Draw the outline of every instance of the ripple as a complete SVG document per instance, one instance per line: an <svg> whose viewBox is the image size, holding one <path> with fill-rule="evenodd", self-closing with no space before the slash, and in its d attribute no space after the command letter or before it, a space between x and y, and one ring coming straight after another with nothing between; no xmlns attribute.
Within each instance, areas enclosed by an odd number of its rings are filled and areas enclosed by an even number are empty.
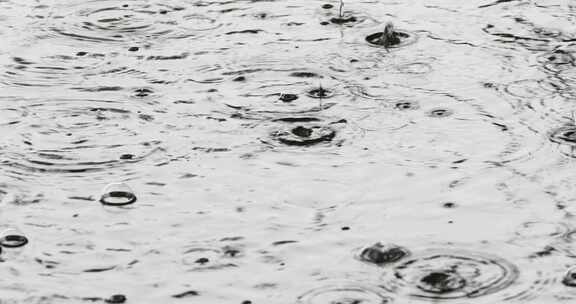
<svg viewBox="0 0 576 304"><path fill-rule="evenodd" d="M79 85L85 82L87 78L95 76L104 76L109 77L113 75L127 76L132 75L142 75L143 73L130 67L131 58L125 58L120 61L117 54L106 55L99 53L79 53L83 55L74 54L70 49L67 55L63 49L61 54L38 56L30 55L25 53L17 57L7 57L3 58L4 70L0 75L0 83L14 87L58 87L75 85Z"/></svg>
<svg viewBox="0 0 576 304"><path fill-rule="evenodd" d="M298 297L297 303L308 304L320 304L333 303L350 304L354 303L377 304L382 304L391 303L393 300L377 288L369 285L355 283L351 283L349 284L343 284L323 286L312 290Z"/></svg>
<svg viewBox="0 0 576 304"><path fill-rule="evenodd" d="M561 49L556 49L556 50L539 55L537 59L544 69L553 72L557 72L576 67L575 62L576 58L574 56L573 52L567 50Z"/></svg>
<svg viewBox="0 0 576 304"><path fill-rule="evenodd" d="M372 17L364 12L355 10L348 9L349 4L347 3L341 2L340 5L336 5L331 7L324 7L316 10L316 14L320 20L320 24L325 25L331 25L349 27L361 27L372 26L378 22Z"/></svg>
<svg viewBox="0 0 576 304"><path fill-rule="evenodd" d="M522 224L522 226L516 230L516 235L521 238L537 238L544 237L555 238L564 236L570 229L570 227L563 223L545 222L527 222Z"/></svg>
<svg viewBox="0 0 576 304"><path fill-rule="evenodd" d="M132 189L127 185L123 183L113 183L106 186L101 196L100 201L103 205L112 206L123 206L132 204L136 202L137 198Z"/></svg>
<svg viewBox="0 0 576 304"><path fill-rule="evenodd" d="M493 19L492 22L484 26L482 30L493 37L495 41L504 45L509 45L518 46L530 50L538 51L545 50L549 50L550 46L554 42L558 42L571 41L574 37L568 33L564 32L558 28L540 26L527 19L526 17L517 15L518 16L499 16L502 18Z"/></svg>
<svg viewBox="0 0 576 304"><path fill-rule="evenodd" d="M222 85L220 91L213 93L228 106L245 111L272 114L305 113L318 112L329 108L337 104L333 100L345 93L342 85L337 79L321 75L317 77L301 77L295 76L294 72L289 73L277 72L266 72L262 71L248 76L245 82L239 83L227 83Z"/></svg>
<svg viewBox="0 0 576 304"><path fill-rule="evenodd" d="M477 105L453 95L435 91L418 94L416 90L399 91L395 87L369 97L382 101L377 105L366 108L350 115L350 121L356 124L366 132L361 144L368 149L377 151L384 157L405 163L432 165L451 165L455 162L464 166L470 163L479 164L486 162L509 162L529 157L542 146L542 142L532 136L533 132L526 126L514 121L507 121L499 118ZM479 145L482 149L473 149ZM384 96L385 91L390 92Z"/></svg>
<svg viewBox="0 0 576 304"><path fill-rule="evenodd" d="M576 287L576 269L570 269L566 274L561 282L565 285L571 287Z"/></svg>
<svg viewBox="0 0 576 304"><path fill-rule="evenodd" d="M403 247L393 244L387 244L377 243L371 246L363 248L356 253L356 259L365 262L378 265L382 265L394 263L406 258L411 254L409 250Z"/></svg>
<svg viewBox="0 0 576 304"><path fill-rule="evenodd" d="M369 34L365 38L366 42L371 46L378 47L384 47L388 49L391 48L399 48L407 46L413 44L418 40L418 36L415 33L400 29L396 29L394 32L396 40L385 46L385 44L382 39L383 33L382 31Z"/></svg>
<svg viewBox="0 0 576 304"><path fill-rule="evenodd" d="M336 135L336 131L329 127L321 125L311 124L299 124L296 126L290 126L287 128L273 132L271 136L282 144L290 146L309 146L332 141Z"/></svg>
<svg viewBox="0 0 576 304"><path fill-rule="evenodd" d="M552 82L546 79L526 79L524 80L520 80L509 83L505 88L505 92L510 95L515 97L524 98L533 98L533 99L550 97L557 93L558 87Z"/></svg>
<svg viewBox="0 0 576 304"><path fill-rule="evenodd" d="M474 298L484 296L498 292L512 285L518 277L518 270L516 266L503 259L483 253L456 251L452 252L440 250L436 251L432 250L421 255L396 264L391 270L386 272L383 278L382 286L387 290L394 293L422 299L439 300Z"/></svg>
<svg viewBox="0 0 576 304"><path fill-rule="evenodd" d="M231 267L235 267L238 266L229 259L236 254L231 255L229 250L224 248L205 246L193 246L186 249L184 253L184 258L182 259L182 263L188 267L187 271L208 271L219 270Z"/></svg>
<svg viewBox="0 0 576 304"><path fill-rule="evenodd" d="M11 135L2 144L2 167L7 174L19 178L26 178L31 174L68 174L72 176L83 176L91 172L99 172L122 167L127 164L143 162L157 152L161 151L158 133L159 129L142 110L125 104L103 100L69 99L54 99L50 100L26 100L21 107L25 114L16 125L18 129L10 131Z"/></svg>
<svg viewBox="0 0 576 304"><path fill-rule="evenodd" d="M559 145L559 149L561 153L567 156L572 157L576 157L576 125L566 125L561 127L560 127L553 130L549 133L548 137L550 141Z"/></svg>
<svg viewBox="0 0 576 304"><path fill-rule="evenodd" d="M111 0L103 1L90 1L79 4L59 4L53 11L58 13L46 17L47 23L39 24L54 38L59 37L68 39L71 41L97 43L117 43L121 44L134 43L157 42L163 39L187 39L199 37L221 26L217 19L210 17L199 12L197 6L192 10L190 4L182 1L136 1L122 2Z"/></svg>
<svg viewBox="0 0 576 304"><path fill-rule="evenodd" d="M385 50L375 50L375 48L366 48L362 45L351 44L336 53L331 53L326 55L322 60L331 71L340 75L341 74L351 77L357 77L359 73L373 76L376 70L380 79L383 73L392 77L403 75L411 76L424 75L431 73L433 69L432 63L438 59L424 56L417 56L413 54L403 56L400 52L392 56Z"/></svg>

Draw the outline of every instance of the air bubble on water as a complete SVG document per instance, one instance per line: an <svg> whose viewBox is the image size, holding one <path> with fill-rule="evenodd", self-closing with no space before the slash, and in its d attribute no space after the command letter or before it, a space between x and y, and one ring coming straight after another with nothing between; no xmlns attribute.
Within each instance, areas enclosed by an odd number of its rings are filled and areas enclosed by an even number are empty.
<svg viewBox="0 0 576 304"><path fill-rule="evenodd" d="M112 183L103 188L101 199L100 197L100 202L105 205L116 206L121 206L128 205L133 203L137 200L136 196L133 191L127 184L123 183Z"/></svg>
<svg viewBox="0 0 576 304"><path fill-rule="evenodd" d="M0 246L4 248L16 248L25 246L28 242L28 238L17 228L10 228L5 230L0 233Z"/></svg>

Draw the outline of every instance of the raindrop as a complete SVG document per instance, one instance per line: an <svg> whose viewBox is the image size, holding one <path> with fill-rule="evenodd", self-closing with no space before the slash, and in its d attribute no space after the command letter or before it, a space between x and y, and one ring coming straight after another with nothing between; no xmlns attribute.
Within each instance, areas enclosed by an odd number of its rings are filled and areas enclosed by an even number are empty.
<svg viewBox="0 0 576 304"><path fill-rule="evenodd" d="M100 202L105 205L116 206L121 206L128 205L134 203L137 199L131 188L127 185L123 183L113 183L108 185L104 188L103 193L101 197Z"/></svg>

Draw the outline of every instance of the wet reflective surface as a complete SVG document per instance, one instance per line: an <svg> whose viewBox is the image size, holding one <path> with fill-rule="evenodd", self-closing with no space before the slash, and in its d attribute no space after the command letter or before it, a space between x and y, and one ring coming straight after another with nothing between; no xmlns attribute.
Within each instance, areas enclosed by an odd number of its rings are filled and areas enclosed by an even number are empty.
<svg viewBox="0 0 576 304"><path fill-rule="evenodd" d="M346 1L288 0L278 1L114 0L14 1L0 1L0 149L0 303L16 303L243 303L361 304L366 303L569 303L576 300L576 201L574 197L576 181L576 6L568 1Z"/></svg>

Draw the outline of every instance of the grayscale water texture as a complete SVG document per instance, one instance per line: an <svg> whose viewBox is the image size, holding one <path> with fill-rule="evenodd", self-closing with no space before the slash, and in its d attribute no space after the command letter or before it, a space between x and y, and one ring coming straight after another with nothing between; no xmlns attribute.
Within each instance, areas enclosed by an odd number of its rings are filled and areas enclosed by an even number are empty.
<svg viewBox="0 0 576 304"><path fill-rule="evenodd" d="M223 304L546 303L574 303L576 297L576 4L570 0L452 0L376 1L292 0L58 0L0 0L0 303L214 303Z"/></svg>

